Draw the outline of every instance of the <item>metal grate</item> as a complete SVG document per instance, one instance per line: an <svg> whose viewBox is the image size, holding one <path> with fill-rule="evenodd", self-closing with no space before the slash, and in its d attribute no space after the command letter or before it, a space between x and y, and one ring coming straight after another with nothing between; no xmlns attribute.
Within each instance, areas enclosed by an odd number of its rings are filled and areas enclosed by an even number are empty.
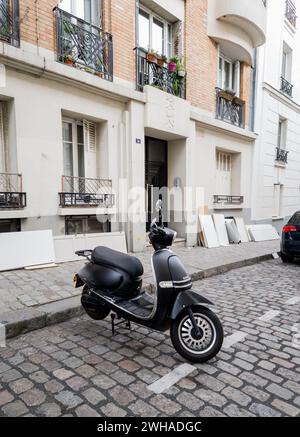
<svg viewBox="0 0 300 437"><path fill-rule="evenodd" d="M57 21L57 47L58 61L64 63L68 60L75 66L89 72L96 74L104 79L111 81L113 80L113 40L111 34L103 31L102 29L87 22L58 8L54 8Z"/></svg>
<svg viewBox="0 0 300 437"><path fill-rule="evenodd" d="M290 97L293 97L293 85L288 81L285 78L281 77L281 91Z"/></svg>
<svg viewBox="0 0 300 437"><path fill-rule="evenodd" d="M12 45L19 47L20 43L19 26L19 0L0 0L0 40Z"/></svg>
<svg viewBox="0 0 300 437"><path fill-rule="evenodd" d="M233 94L223 90L219 88L216 88L216 118L225 121L242 128L245 128L245 101L238 98Z"/></svg>

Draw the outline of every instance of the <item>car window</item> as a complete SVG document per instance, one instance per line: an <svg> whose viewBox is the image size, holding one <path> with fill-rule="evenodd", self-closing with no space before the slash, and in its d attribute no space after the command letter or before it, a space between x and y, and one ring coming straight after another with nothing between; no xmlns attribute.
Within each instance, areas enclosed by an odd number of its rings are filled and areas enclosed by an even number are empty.
<svg viewBox="0 0 300 437"><path fill-rule="evenodd" d="M300 226L300 212L298 213L297 213L293 216L289 222L289 224L296 225L296 226Z"/></svg>

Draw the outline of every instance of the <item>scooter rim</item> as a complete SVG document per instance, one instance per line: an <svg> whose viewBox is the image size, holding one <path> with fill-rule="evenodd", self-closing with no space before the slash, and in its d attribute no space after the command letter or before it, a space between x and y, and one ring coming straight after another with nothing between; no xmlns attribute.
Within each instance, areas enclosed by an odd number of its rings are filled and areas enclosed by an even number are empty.
<svg viewBox="0 0 300 437"><path fill-rule="evenodd" d="M204 319L209 326L211 330L211 336L212 340L210 342L208 347L202 350L192 349L189 347L187 343L183 341L182 334L182 330L183 324L187 322L189 319L190 323L190 330L192 330L193 329L191 320L190 319L188 314L182 319L178 327L178 337L181 344L187 351L193 354L199 355L203 355L208 353L211 351L215 344L217 340L217 334L216 329L214 325L208 317L202 313L194 313L194 316L197 322L199 318ZM202 329L202 326L197 323L200 328ZM197 342L193 337L192 341ZM201 340L198 340L198 343L201 342L202 338Z"/></svg>

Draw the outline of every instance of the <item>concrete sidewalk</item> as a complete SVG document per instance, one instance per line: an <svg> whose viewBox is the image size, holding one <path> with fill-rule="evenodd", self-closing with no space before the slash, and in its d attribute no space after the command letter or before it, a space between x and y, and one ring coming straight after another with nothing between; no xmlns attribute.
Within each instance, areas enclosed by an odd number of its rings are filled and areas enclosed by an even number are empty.
<svg viewBox="0 0 300 437"><path fill-rule="evenodd" d="M81 314L80 297L81 289L73 289L73 277L83 264L84 260L76 262L62 264L55 268L29 271L19 270L0 273L0 323L6 326L6 333L8 338L16 336L22 333L57 323ZM179 247L173 249L181 258L193 280L197 280L222 273L237 268L271 259L273 253L279 252L279 240L260 243L250 243L212 249L208 249L200 247L190 249ZM142 262L145 270L144 285L148 288L153 288L153 283L150 259L153 250L149 248L142 253L137 255Z"/></svg>

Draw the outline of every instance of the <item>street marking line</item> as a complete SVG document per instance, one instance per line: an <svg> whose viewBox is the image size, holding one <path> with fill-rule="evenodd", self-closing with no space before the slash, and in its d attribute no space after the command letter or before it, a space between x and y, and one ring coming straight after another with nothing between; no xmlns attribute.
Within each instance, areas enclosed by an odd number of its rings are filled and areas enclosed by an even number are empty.
<svg viewBox="0 0 300 437"><path fill-rule="evenodd" d="M300 296L295 296L297 297L294 297L288 300L285 304L288 305L294 305L300 302Z"/></svg>
<svg viewBox="0 0 300 437"><path fill-rule="evenodd" d="M260 321L266 322L271 320L278 316L280 313L280 311L272 310L269 311L259 318L257 319Z"/></svg>
<svg viewBox="0 0 300 437"><path fill-rule="evenodd" d="M223 348L228 349L234 345L235 344L245 339L248 335L248 334L242 331L238 331L233 334L226 337L225 338L223 344Z"/></svg>
<svg viewBox="0 0 300 437"><path fill-rule="evenodd" d="M182 379L186 377L197 369L197 368L189 364L184 364L179 366L169 373L152 384L148 386L148 390L152 391L157 394L161 394L162 393L174 385Z"/></svg>

